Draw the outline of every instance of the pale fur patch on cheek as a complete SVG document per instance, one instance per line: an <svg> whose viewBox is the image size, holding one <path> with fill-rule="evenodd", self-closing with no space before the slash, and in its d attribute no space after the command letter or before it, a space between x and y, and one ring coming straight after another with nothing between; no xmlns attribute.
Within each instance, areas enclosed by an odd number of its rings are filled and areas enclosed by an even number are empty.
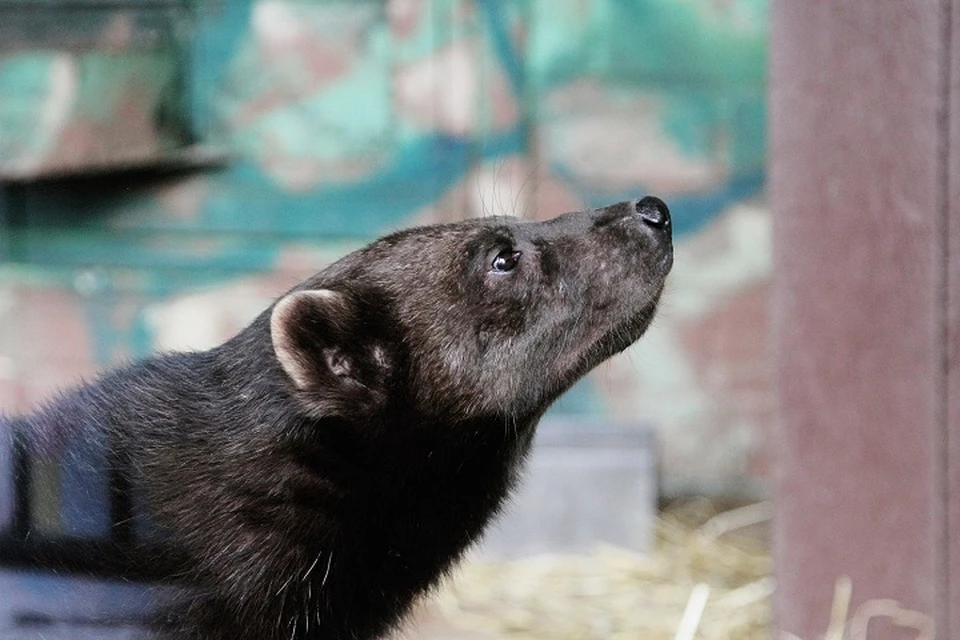
<svg viewBox="0 0 960 640"><path fill-rule="evenodd" d="M389 361L386 352L383 347L379 345L375 345L372 350L372 356L375 363L379 369L384 370L389 367Z"/></svg>

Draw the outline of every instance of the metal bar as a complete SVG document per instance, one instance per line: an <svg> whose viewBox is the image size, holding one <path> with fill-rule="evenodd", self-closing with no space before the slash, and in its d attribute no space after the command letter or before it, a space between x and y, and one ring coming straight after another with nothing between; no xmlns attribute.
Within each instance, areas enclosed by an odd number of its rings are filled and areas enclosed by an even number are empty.
<svg viewBox="0 0 960 640"><path fill-rule="evenodd" d="M11 534L15 540L27 540L30 533L30 517L32 505L31 490L31 464L27 442L22 432L15 421L13 428L12 472L14 480L14 509L11 528Z"/></svg>

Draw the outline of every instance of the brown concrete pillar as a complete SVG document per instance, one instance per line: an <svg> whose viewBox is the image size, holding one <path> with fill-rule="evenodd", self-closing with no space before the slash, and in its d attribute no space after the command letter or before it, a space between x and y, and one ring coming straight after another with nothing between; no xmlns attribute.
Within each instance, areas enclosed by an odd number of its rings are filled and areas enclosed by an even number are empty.
<svg viewBox="0 0 960 640"><path fill-rule="evenodd" d="M960 638L960 273L960 8L947 0L773 1L770 192L775 216L777 352L780 420L772 441L775 464L774 542L778 584L776 611L779 629L810 640L827 629L836 580L847 575L853 587L848 620L865 601L892 598L916 613L908 622L934 626L937 639ZM868 640L916 638L919 633L880 618L870 624Z"/></svg>

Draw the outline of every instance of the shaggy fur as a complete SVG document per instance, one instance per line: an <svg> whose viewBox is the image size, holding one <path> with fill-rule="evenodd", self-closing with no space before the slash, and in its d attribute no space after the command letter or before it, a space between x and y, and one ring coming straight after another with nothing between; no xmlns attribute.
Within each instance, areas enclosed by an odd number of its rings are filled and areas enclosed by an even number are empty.
<svg viewBox="0 0 960 640"><path fill-rule="evenodd" d="M496 217L408 230L384 238L340 260L282 297L236 337L211 351L164 355L122 368L60 396L35 413L6 423L27 436L71 431L74 440L109 447L109 462L144 500L151 517L185 556L174 571L188 588L170 607L160 631L163 637L244 640L363 640L379 637L400 620L417 597L435 584L495 515L515 481L538 420L550 403L595 365L639 339L651 320L673 258L668 214L664 203L650 197L536 223Z"/></svg>

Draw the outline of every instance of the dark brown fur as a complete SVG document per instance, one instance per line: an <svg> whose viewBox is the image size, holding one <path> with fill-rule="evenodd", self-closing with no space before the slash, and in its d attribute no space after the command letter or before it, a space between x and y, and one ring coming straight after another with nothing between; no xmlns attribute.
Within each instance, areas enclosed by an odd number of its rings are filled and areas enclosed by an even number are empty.
<svg viewBox="0 0 960 640"><path fill-rule="evenodd" d="M189 588L168 612L163 633L172 637L242 640L296 639L363 640L380 636L401 618L416 598L432 586L480 534L513 485L540 416L552 401L595 365L634 342L651 322L672 258L669 222L663 203L649 198L533 223L498 217L402 231L345 257L287 294L232 340L208 352L165 355L123 368L61 396L36 414L10 422L21 433L87 432L90 442L109 441L114 464L127 471L125 480L144 496L152 518L185 555L176 570Z"/></svg>

